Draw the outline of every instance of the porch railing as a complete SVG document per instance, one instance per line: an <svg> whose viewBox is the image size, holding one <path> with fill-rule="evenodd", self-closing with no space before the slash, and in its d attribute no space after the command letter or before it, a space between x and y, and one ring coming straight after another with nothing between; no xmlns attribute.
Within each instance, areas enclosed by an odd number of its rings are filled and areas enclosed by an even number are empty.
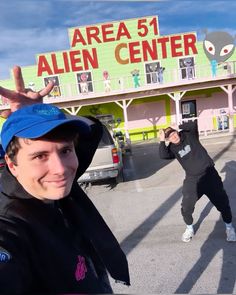
<svg viewBox="0 0 236 295"><path fill-rule="evenodd" d="M84 82L61 84L55 86L50 95L44 98L44 103L58 103L64 101L82 100L86 99L112 95L126 93L135 91L135 89L144 90L160 88L164 86L179 85L189 83L211 81L209 80L215 79L215 80L224 78L226 79L230 77L236 77L236 61L229 61L218 65L216 71L216 76L212 75L210 63L207 65L196 65L193 67L179 68L165 69L161 78L159 73L157 72L142 74L135 77L130 74L124 76L112 78L112 77L105 81L103 79ZM0 110L8 108L8 102L3 96L0 101Z"/></svg>

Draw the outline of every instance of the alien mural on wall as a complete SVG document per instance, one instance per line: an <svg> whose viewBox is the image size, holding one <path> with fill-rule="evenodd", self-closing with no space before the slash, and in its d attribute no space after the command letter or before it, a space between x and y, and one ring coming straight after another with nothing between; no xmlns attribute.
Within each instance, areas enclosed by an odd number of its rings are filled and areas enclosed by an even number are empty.
<svg viewBox="0 0 236 295"><path fill-rule="evenodd" d="M111 82L108 71L106 70L104 70L103 73L103 78L104 88L105 92L110 92L111 90Z"/></svg>
<svg viewBox="0 0 236 295"><path fill-rule="evenodd" d="M134 69L131 73L133 79L133 83L135 88L140 87L140 80L139 71L138 69Z"/></svg>
<svg viewBox="0 0 236 295"><path fill-rule="evenodd" d="M206 35L203 44L204 51L211 64L211 69L213 78L214 77L216 77L217 69L217 65L223 63L228 59L231 57L234 52L235 46L234 42L235 38L230 35L229 33L221 31L214 31L216 32L206 33Z"/></svg>

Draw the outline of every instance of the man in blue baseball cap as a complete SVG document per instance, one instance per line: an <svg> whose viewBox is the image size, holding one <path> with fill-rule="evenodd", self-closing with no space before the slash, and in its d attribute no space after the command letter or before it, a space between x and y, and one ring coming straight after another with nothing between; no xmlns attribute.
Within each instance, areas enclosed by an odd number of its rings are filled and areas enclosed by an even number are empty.
<svg viewBox="0 0 236 295"><path fill-rule="evenodd" d="M6 154L5 159L9 170L16 178L28 193L39 199L52 199L56 200L64 197L69 194L79 166L78 160L74 146L74 140L78 134L82 138L89 134L92 125L92 121L86 118L77 117L76 119L70 119L58 108L52 105L41 103L23 107L12 113L3 125L1 133L1 140L2 146Z"/></svg>
<svg viewBox="0 0 236 295"><path fill-rule="evenodd" d="M129 285L129 273L127 260L116 239L99 213L82 189L78 185L77 180L89 166L102 135L102 124L94 118L78 117L68 117L58 108L52 105L41 103L42 97L51 91L53 85L37 93L25 91L20 68L15 68L14 73L16 80L17 92L6 89L0 87L0 93L9 99L12 113L7 119L3 125L1 133L1 142L5 152L6 166L1 177L2 192L0 194L0 294L28 294L39 293L43 294L82 293L112 293L107 272L116 280Z"/></svg>

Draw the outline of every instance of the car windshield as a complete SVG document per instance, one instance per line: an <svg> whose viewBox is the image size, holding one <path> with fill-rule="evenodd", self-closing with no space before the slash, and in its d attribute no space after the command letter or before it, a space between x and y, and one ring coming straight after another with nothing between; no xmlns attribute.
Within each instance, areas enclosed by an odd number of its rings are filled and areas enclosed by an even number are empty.
<svg viewBox="0 0 236 295"><path fill-rule="evenodd" d="M113 144L114 142L111 135L105 126L103 126L103 135L99 144L99 147L102 147Z"/></svg>

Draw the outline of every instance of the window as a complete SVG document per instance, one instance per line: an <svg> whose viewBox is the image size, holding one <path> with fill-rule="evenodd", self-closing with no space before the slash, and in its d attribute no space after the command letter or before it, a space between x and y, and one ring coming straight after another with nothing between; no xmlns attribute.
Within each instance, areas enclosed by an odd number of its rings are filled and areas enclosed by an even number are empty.
<svg viewBox="0 0 236 295"><path fill-rule="evenodd" d="M80 93L85 94L89 92L93 92L93 85L92 76L91 72L87 71L88 72L81 72L76 74L77 80L79 91Z"/></svg>
<svg viewBox="0 0 236 295"><path fill-rule="evenodd" d="M59 84L59 80L58 76L49 76L51 77L46 77L44 78L44 82L45 86L47 86L49 82L49 81L53 81L54 82L54 86L52 90L48 95L48 97L59 97L61 96L61 92Z"/></svg>
<svg viewBox="0 0 236 295"><path fill-rule="evenodd" d="M103 147L109 145L113 145L114 143L113 139L111 135L106 126L103 125L103 134L101 139L99 143L99 147Z"/></svg>
<svg viewBox="0 0 236 295"><path fill-rule="evenodd" d="M197 117L196 105L196 101L194 100L190 100L192 101L187 101L181 102L182 118L184 119L188 118Z"/></svg>
<svg viewBox="0 0 236 295"><path fill-rule="evenodd" d="M194 58L192 57L185 57L187 58L183 58L179 59L180 77L182 79L186 79L190 80L195 78Z"/></svg>
<svg viewBox="0 0 236 295"><path fill-rule="evenodd" d="M154 62L150 63L146 63L145 65L145 69L146 79L147 84L158 83L158 72L157 74L158 69L160 66L160 62Z"/></svg>

